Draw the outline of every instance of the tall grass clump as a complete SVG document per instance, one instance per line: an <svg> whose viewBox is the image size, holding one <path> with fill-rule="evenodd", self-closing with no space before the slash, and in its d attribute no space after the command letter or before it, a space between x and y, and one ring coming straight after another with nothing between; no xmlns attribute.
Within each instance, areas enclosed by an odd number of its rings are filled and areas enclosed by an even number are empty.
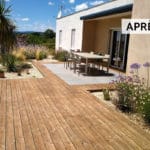
<svg viewBox="0 0 150 150"><path fill-rule="evenodd" d="M57 51L54 55L54 59L56 59L60 61L65 61L66 59L67 54L68 56L68 52L64 50L60 51Z"/></svg>
<svg viewBox="0 0 150 150"><path fill-rule="evenodd" d="M20 48L21 49L14 50L12 54L16 56L14 57L16 57L18 61L25 61L26 59L25 55L24 54L24 49Z"/></svg>

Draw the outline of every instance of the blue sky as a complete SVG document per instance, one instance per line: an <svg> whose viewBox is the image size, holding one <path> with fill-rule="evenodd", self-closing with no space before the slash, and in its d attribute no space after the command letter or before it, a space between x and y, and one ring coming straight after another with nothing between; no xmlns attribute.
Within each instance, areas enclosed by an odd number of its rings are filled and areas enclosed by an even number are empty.
<svg viewBox="0 0 150 150"><path fill-rule="evenodd" d="M110 0L5 0L7 5L12 5L12 11L11 16L15 23L18 31L44 31L49 28L55 30L56 26L56 18L60 9L60 5L63 5L63 15L66 15L84 9L97 5Z"/></svg>

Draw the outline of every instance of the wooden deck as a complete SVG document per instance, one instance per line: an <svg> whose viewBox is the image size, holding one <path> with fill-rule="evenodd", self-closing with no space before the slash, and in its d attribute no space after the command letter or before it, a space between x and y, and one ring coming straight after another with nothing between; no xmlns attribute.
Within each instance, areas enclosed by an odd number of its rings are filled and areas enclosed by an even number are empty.
<svg viewBox="0 0 150 150"><path fill-rule="evenodd" d="M86 88L70 86L65 83L41 65L37 65L45 77L42 79L33 79L11 80L0 80L0 150L47 150L100 150L139 150L141 149L150 150L150 135L145 132L126 118L121 114L100 102L93 96L86 91L87 87Z"/></svg>

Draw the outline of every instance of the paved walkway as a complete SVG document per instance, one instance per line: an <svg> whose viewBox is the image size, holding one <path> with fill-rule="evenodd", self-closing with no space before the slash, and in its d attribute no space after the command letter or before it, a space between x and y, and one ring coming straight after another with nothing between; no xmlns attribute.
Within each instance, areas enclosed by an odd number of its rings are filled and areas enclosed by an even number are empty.
<svg viewBox="0 0 150 150"><path fill-rule="evenodd" d="M0 150L65 150L137 150L141 149L150 150L150 135L145 132L126 118L121 114L100 102L93 96L84 89L73 86L69 86L43 66L38 65L39 69L46 76L42 79L32 79L10 80L0 80Z"/></svg>
<svg viewBox="0 0 150 150"><path fill-rule="evenodd" d="M92 74L87 76L83 75L83 72L82 74L74 73L73 68L71 71L68 67L68 69L64 68L64 65L62 64L45 64L46 67L55 74L68 84L71 85L81 85L90 84L105 83L109 83L113 81L111 80L115 80L117 79L116 77L120 74L118 74L110 69L110 73L107 73L103 71L94 71L94 74Z"/></svg>

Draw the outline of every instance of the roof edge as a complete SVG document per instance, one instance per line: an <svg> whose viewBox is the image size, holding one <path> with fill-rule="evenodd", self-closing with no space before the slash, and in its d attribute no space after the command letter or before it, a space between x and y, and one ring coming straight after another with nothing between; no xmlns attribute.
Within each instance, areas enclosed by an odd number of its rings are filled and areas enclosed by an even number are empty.
<svg viewBox="0 0 150 150"><path fill-rule="evenodd" d="M127 12L132 10L133 6L133 4L130 4L122 6L114 8L113 8L103 11L102 11L95 13L89 15L83 16L80 17L81 20L85 20L92 19L105 16L112 15L114 14Z"/></svg>
<svg viewBox="0 0 150 150"><path fill-rule="evenodd" d="M111 1L113 0L110 0L101 4L99 4L95 6L84 9L76 12L74 12L65 16L63 16L60 18L55 18L58 20L72 15L85 11L98 7L109 3L115 3L113 2L117 0Z"/></svg>

